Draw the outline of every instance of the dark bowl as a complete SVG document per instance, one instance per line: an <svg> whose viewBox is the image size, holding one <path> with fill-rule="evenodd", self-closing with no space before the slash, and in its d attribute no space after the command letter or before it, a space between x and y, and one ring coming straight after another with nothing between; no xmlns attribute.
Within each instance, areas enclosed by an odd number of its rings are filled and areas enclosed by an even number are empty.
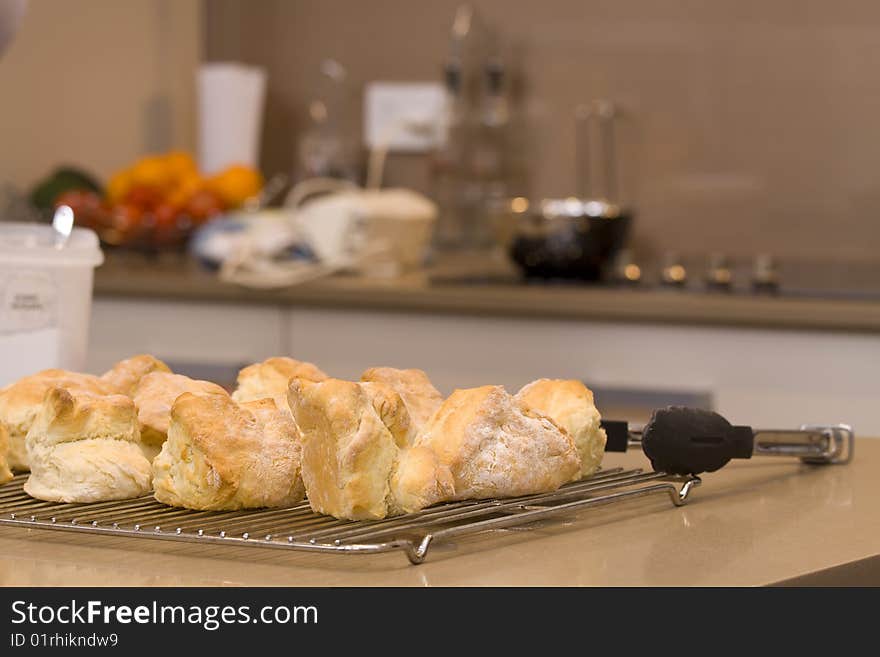
<svg viewBox="0 0 880 657"><path fill-rule="evenodd" d="M570 199L549 199L536 203L530 203L524 198L510 200L499 219L499 232L511 258L528 278L599 281L610 274L616 256L626 243L632 221L632 214L619 206L598 200Z"/></svg>

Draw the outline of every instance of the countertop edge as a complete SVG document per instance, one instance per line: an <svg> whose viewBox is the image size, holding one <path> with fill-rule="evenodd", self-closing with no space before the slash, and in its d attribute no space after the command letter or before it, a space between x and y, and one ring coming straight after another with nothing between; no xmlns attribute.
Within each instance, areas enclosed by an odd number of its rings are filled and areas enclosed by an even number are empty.
<svg viewBox="0 0 880 657"><path fill-rule="evenodd" d="M94 292L97 298L115 298L273 306L398 311L425 313L624 322L876 333L880 332L880 304L867 301L768 297L751 297L706 293L569 287L484 285L413 285L371 282L343 277L276 291L250 289L214 281L193 281L183 277L158 276L158 280L125 279L96 276Z"/></svg>

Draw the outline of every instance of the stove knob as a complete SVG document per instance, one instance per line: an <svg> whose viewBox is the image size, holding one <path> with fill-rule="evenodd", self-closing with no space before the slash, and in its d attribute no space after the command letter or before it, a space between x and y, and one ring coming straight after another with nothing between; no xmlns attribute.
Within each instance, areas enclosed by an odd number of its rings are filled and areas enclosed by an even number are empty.
<svg viewBox="0 0 880 657"><path fill-rule="evenodd" d="M629 250L623 249L615 260L614 267L614 276L617 282L624 284L636 285L642 280L642 272L640 267L635 263Z"/></svg>
<svg viewBox="0 0 880 657"><path fill-rule="evenodd" d="M753 289L757 292L774 292L778 291L779 285L779 277L778 270L775 259L769 254L758 254L754 260L752 274L752 283Z"/></svg>
<svg viewBox="0 0 880 657"><path fill-rule="evenodd" d="M732 270L728 259L724 254L718 253L714 253L709 256L706 274L706 283L709 288L717 290L729 291L732 285L733 279Z"/></svg>
<svg viewBox="0 0 880 657"><path fill-rule="evenodd" d="M663 266L661 272L661 281L664 285L671 286L683 286L687 280L687 271L681 259L677 253L671 252L667 252L663 258Z"/></svg>

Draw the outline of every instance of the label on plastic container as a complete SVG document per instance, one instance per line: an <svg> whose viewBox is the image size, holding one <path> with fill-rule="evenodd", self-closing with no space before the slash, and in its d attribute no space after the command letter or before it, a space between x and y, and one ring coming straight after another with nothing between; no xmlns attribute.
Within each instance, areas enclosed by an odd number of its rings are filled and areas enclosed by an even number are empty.
<svg viewBox="0 0 880 657"><path fill-rule="evenodd" d="M50 273L44 271L26 270L15 270L8 272L0 271L0 325L0 335L35 331L57 327L58 286Z"/></svg>
<svg viewBox="0 0 880 657"><path fill-rule="evenodd" d="M50 273L40 270L0 269L0 364L0 387L40 370L59 366L60 330L58 326L58 284Z"/></svg>

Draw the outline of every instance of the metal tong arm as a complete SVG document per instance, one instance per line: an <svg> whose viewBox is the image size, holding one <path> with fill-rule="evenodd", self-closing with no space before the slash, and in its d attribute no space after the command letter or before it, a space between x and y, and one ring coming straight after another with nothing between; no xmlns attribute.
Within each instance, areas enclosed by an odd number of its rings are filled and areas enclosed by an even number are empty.
<svg viewBox="0 0 880 657"><path fill-rule="evenodd" d="M826 426L803 425L799 430L754 430L754 455L771 456L791 456L798 457L806 463L817 464L845 464L852 460L854 449L854 432L850 426L842 424Z"/></svg>

